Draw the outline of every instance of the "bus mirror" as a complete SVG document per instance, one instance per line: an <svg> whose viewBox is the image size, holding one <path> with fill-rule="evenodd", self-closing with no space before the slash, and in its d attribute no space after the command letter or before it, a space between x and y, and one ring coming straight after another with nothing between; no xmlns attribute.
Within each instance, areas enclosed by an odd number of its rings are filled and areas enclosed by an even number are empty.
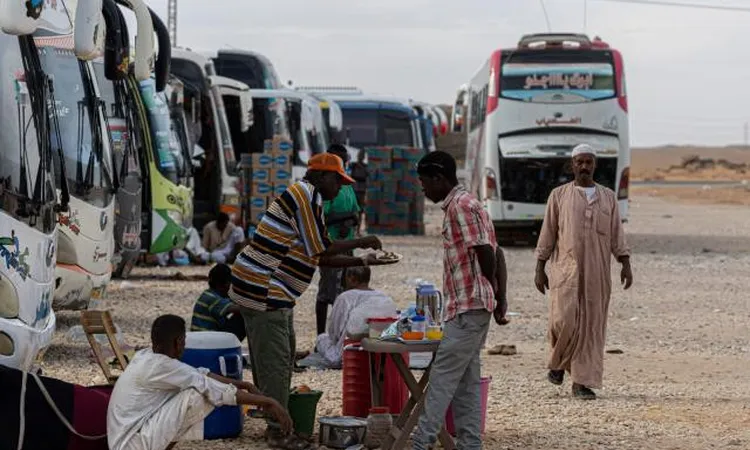
<svg viewBox="0 0 750 450"><path fill-rule="evenodd" d="M36 31L38 24L38 20L44 8L44 1L40 0L31 1L13 0L0 0L0 31L13 35L25 35L30 34Z"/></svg>
<svg viewBox="0 0 750 450"><path fill-rule="evenodd" d="M102 0L78 2L76 6L75 16L74 39L75 54L77 58L85 61L89 61L97 58L103 54L105 43L105 27L104 17L102 12L103 4Z"/></svg>

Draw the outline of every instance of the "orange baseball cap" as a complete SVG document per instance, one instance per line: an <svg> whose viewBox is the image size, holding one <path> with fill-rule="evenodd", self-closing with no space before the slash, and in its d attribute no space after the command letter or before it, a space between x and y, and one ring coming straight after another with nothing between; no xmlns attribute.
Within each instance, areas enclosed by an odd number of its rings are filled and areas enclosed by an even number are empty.
<svg viewBox="0 0 750 450"><path fill-rule="evenodd" d="M320 153L322 154L317 154L311 157L308 163L308 170L326 171L338 173L342 179L344 184L353 184L354 180L346 174L342 159L338 156L331 153Z"/></svg>

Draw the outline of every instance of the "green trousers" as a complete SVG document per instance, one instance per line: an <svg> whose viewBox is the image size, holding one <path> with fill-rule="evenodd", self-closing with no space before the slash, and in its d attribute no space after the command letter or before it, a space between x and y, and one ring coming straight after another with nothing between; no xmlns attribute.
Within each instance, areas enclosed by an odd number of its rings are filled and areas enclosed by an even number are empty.
<svg viewBox="0 0 750 450"><path fill-rule="evenodd" d="M242 313L246 328L252 368L253 383L266 395L278 401L282 406L287 407L289 398L296 347L296 340L294 331L293 310L287 309L272 311L259 311L243 308ZM268 425L270 429L278 428L278 424L273 421L269 420Z"/></svg>

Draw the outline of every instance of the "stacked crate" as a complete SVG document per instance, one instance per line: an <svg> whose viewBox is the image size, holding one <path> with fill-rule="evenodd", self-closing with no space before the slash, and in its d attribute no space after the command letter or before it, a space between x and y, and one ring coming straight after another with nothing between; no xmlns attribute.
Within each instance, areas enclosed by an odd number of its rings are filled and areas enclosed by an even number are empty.
<svg viewBox="0 0 750 450"><path fill-rule="evenodd" d="M271 202L288 188L292 180L292 169L293 147L292 142L282 136L274 136L274 138L265 140L263 152L243 156L243 183L244 187L243 198L243 205L246 212L246 225L257 225L260 219L267 209Z"/></svg>
<svg viewBox="0 0 750 450"><path fill-rule="evenodd" d="M368 233L387 235L424 235L424 198L416 169L416 164L424 154L423 149L404 147L368 147L366 150L368 161L367 200L366 211Z"/></svg>

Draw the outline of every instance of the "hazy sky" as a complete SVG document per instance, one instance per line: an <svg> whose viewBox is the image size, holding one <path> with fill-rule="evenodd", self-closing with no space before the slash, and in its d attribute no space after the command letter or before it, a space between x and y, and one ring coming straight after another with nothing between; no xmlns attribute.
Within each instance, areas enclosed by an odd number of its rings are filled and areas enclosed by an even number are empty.
<svg viewBox="0 0 750 450"><path fill-rule="evenodd" d="M545 17L538 0L273 0L211 0L178 0L178 45L198 50L210 50L230 46L258 51L271 58L283 80L293 80L296 85L323 84L355 85L369 92L407 96L435 103L452 103L456 88L467 80L494 49L514 46L521 34L546 31ZM632 144L637 146L676 143L716 144L743 143L745 122L750 121L750 49L745 43L750 42L750 12L722 11L605 2L588 0L587 33L601 37L624 54L629 97ZM584 32L583 0L545 0L553 31ZM750 7L750 0L681 0L705 4ZM166 22L166 0L146 0Z"/></svg>

